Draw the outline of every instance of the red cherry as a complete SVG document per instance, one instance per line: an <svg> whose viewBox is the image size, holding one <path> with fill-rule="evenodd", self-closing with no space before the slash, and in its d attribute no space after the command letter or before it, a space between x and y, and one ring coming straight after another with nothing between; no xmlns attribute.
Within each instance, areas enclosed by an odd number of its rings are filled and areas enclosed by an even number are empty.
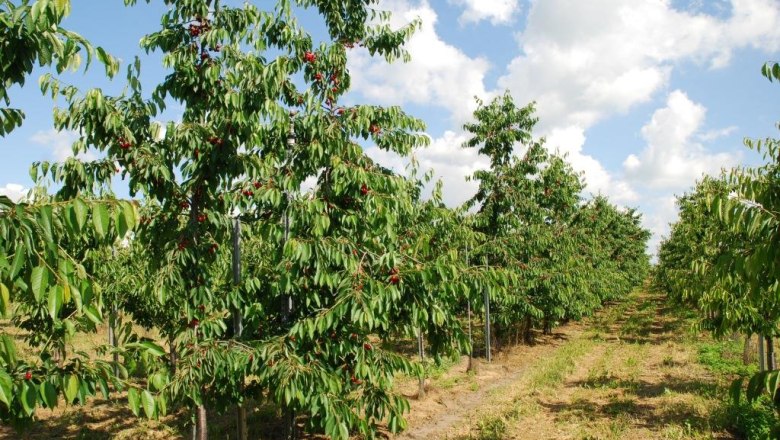
<svg viewBox="0 0 780 440"><path fill-rule="evenodd" d="M210 246L209 251L211 254L215 253L218 248L218 244L216 243L214 243Z"/></svg>
<svg viewBox="0 0 780 440"><path fill-rule="evenodd" d="M251 362L252 362L254 358L252 357L254 356L250 354L248 358L248 361Z"/></svg>
<svg viewBox="0 0 780 440"><path fill-rule="evenodd" d="M369 343L365 343L364 345L364 349L370 351L372 350L372 345Z"/></svg>
<svg viewBox="0 0 780 440"><path fill-rule="evenodd" d="M191 328L195 328L199 326L199 321L197 318L193 318L190 322L189 325Z"/></svg>
<svg viewBox="0 0 780 440"><path fill-rule="evenodd" d="M364 195L364 196L368 194L369 190L366 184L362 184L360 190L362 195Z"/></svg>
<svg viewBox="0 0 780 440"><path fill-rule="evenodd" d="M371 124L369 128L369 130L371 133L376 135L377 134L381 132L381 128L376 124Z"/></svg>
<svg viewBox="0 0 780 440"><path fill-rule="evenodd" d="M188 209L190 205L189 204L187 201L181 201L179 205L181 209Z"/></svg>
<svg viewBox="0 0 780 440"><path fill-rule="evenodd" d="M337 108L336 114L340 116L344 114L344 110L343 108L339 108L338 110Z"/></svg>
<svg viewBox="0 0 780 440"><path fill-rule="evenodd" d="M192 37L197 37L200 33L200 27L193 24L192 23L189 27L189 32Z"/></svg>
<svg viewBox="0 0 780 440"><path fill-rule="evenodd" d="M217 44L214 48L213 50L217 52L219 52L221 50L222 46L219 44Z"/></svg>
<svg viewBox="0 0 780 440"><path fill-rule="evenodd" d="M262 183L258 181L255 181L253 184L254 188L257 189L261 188L262 187Z"/></svg>
<svg viewBox="0 0 780 440"><path fill-rule="evenodd" d="M28 381L32 379L32 373L29 371L27 371L24 376L25 380L29 380Z"/></svg>
<svg viewBox="0 0 780 440"><path fill-rule="evenodd" d="M339 90L338 87L334 87L331 89L333 93L338 93Z"/></svg>
<svg viewBox="0 0 780 440"><path fill-rule="evenodd" d="M400 280L400 278L399 276L394 274L394 275L391 276L389 280L392 285L396 285L399 284Z"/></svg>
<svg viewBox="0 0 780 440"><path fill-rule="evenodd" d="M202 305L202 304L198 306L198 308L201 312L205 311L205 305Z"/></svg>
<svg viewBox="0 0 780 440"><path fill-rule="evenodd" d="M362 381L358 379L353 375L351 377L351 382L354 384L359 385L363 382Z"/></svg>
<svg viewBox="0 0 780 440"><path fill-rule="evenodd" d="M244 190L243 193L245 196L249 197L253 196L253 191L249 190Z"/></svg>
<svg viewBox="0 0 780 440"><path fill-rule="evenodd" d="M306 51L304 55L304 61L308 63L313 63L316 59L316 54L313 53L309 51Z"/></svg>
<svg viewBox="0 0 780 440"><path fill-rule="evenodd" d="M318 72L314 75L314 79L317 81L321 81L322 79L322 74Z"/></svg>
<svg viewBox="0 0 780 440"><path fill-rule="evenodd" d="M202 52L200 56L202 61L204 61L210 58L209 54L206 52Z"/></svg>
<svg viewBox="0 0 780 440"><path fill-rule="evenodd" d="M199 214L197 218L198 222L204 222L206 219L206 215L204 214Z"/></svg>

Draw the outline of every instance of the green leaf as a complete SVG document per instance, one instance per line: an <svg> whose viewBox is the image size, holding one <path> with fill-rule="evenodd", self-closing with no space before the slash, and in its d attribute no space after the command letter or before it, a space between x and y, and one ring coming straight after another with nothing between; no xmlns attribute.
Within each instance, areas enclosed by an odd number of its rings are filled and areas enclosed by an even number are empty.
<svg viewBox="0 0 780 440"><path fill-rule="evenodd" d="M79 378L75 375L71 374L65 377L64 392L67 404L73 403L78 395L80 388L80 383Z"/></svg>
<svg viewBox="0 0 780 440"><path fill-rule="evenodd" d="M157 406L157 416L166 416L167 414L167 401L165 395L161 393L162 394L158 394L156 402Z"/></svg>
<svg viewBox="0 0 780 440"><path fill-rule="evenodd" d="M127 392L128 405L135 416L139 416L140 412L140 398L138 390L134 388L129 388Z"/></svg>
<svg viewBox="0 0 780 440"><path fill-rule="evenodd" d="M11 306L9 289L2 283L0 283L0 315L5 316L10 312Z"/></svg>
<svg viewBox="0 0 780 440"><path fill-rule="evenodd" d="M41 384L39 391L41 399L45 406L50 409L55 408L58 404L58 394L56 388L50 381L46 381Z"/></svg>
<svg viewBox="0 0 780 440"><path fill-rule="evenodd" d="M105 205L100 203L98 203L93 206L92 219L95 231L98 237L103 238L108 231L109 225L109 216L108 211Z"/></svg>
<svg viewBox="0 0 780 440"><path fill-rule="evenodd" d="M6 371L0 369L0 402L5 403L7 407L10 407L13 397L12 393L13 387L13 380Z"/></svg>
<svg viewBox="0 0 780 440"><path fill-rule="evenodd" d="M11 280L15 279L21 270L24 264L24 258L25 256L24 247L17 244L16 251L9 276Z"/></svg>
<svg viewBox="0 0 780 440"><path fill-rule="evenodd" d="M134 229L137 223L135 207L134 203L128 202L122 202L121 204L123 213L127 224L128 229Z"/></svg>
<svg viewBox="0 0 780 440"><path fill-rule="evenodd" d="M160 357L165 355L166 351L159 345L155 344L154 342L148 341L144 341L139 344L148 351L146 352L156 357Z"/></svg>
<svg viewBox="0 0 780 440"><path fill-rule="evenodd" d="M49 290L48 305L48 309L49 315L52 319L57 320L63 303L63 290L61 286L58 285Z"/></svg>
<svg viewBox="0 0 780 440"><path fill-rule="evenodd" d="M28 382L23 382L22 385L20 395L20 400L22 404L23 409L27 416L31 416L35 410L37 403L37 388L35 385Z"/></svg>
<svg viewBox="0 0 780 440"><path fill-rule="evenodd" d="M51 241L53 240L52 229L52 207L49 205L45 205L40 208L39 214L40 222L39 221L40 226L43 231L44 235L47 240Z"/></svg>
<svg viewBox="0 0 780 440"><path fill-rule="evenodd" d="M75 215L75 219L79 230L83 229L85 223L88 215L88 206L80 199L74 199L72 204L74 211Z"/></svg>
<svg viewBox="0 0 780 440"><path fill-rule="evenodd" d="M121 208L116 210L114 215L115 217L115 226L118 236L120 239L124 238L129 228L128 223L123 210Z"/></svg>
<svg viewBox="0 0 780 440"><path fill-rule="evenodd" d="M100 314L94 305L87 305L82 308L83 313L86 315L89 320L96 324L100 324L102 322L102 318Z"/></svg>
<svg viewBox="0 0 780 440"><path fill-rule="evenodd" d="M48 270L43 266L38 266L32 269L31 278L31 289L34 296L37 302L40 302L44 291L48 288Z"/></svg>
<svg viewBox="0 0 780 440"><path fill-rule="evenodd" d="M16 367L17 358L15 345L13 341L10 336L6 335L0 335L0 354L8 365L12 368Z"/></svg>
<svg viewBox="0 0 780 440"><path fill-rule="evenodd" d="M98 384L105 399L109 399L110 396L109 391L108 384L105 378L101 377L100 376L97 380L97 384Z"/></svg>
<svg viewBox="0 0 780 440"><path fill-rule="evenodd" d="M156 407L155 400L152 394L147 390L143 390L141 397L144 412L147 418L152 419L156 417Z"/></svg>

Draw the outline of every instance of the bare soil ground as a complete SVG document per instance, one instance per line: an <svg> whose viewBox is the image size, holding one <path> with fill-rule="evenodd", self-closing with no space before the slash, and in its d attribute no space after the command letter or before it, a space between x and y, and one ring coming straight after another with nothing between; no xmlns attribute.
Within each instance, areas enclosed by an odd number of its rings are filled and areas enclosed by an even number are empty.
<svg viewBox="0 0 780 440"><path fill-rule="evenodd" d="M482 365L478 375L464 375L465 364L460 365L432 384L427 398L413 402L408 429L398 439L734 439L711 422L721 407L721 387L717 379L700 363L694 342L706 336L692 333L687 322L666 310L660 297L644 293L603 311L585 322L566 325L558 329L552 337L541 339L536 346L517 346L501 356L491 365ZM456 385L445 390L436 385L443 380Z"/></svg>

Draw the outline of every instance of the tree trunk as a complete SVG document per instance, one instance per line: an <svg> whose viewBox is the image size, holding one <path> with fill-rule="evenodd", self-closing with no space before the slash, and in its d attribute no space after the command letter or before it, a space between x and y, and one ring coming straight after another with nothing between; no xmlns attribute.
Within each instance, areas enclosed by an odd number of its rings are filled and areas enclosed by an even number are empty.
<svg viewBox="0 0 780 440"><path fill-rule="evenodd" d="M526 316L524 323L524 342L529 345L531 345L534 343L533 330L533 322L531 316Z"/></svg>
<svg viewBox="0 0 780 440"><path fill-rule="evenodd" d="M492 360L491 351L491 343L492 339L491 332L490 307L490 302L488 289L485 287L484 295L485 317L485 327L486 359L489 364Z"/></svg>
<svg viewBox="0 0 780 440"><path fill-rule="evenodd" d="M768 370L775 370L776 366L774 350L773 337L768 335L766 338L766 352L767 360L766 365Z"/></svg>
<svg viewBox="0 0 780 440"><path fill-rule="evenodd" d="M418 353L420 357L420 361L424 368L425 353L424 355L424 346L422 330L418 328ZM424 374L419 378L418 395L418 399L423 399L425 396L425 376Z"/></svg>
<svg viewBox="0 0 780 440"><path fill-rule="evenodd" d="M272 438L281 438L285 440L297 440L297 416L295 411L288 408L283 408L281 411L281 417L284 423L283 428L282 437L274 436Z"/></svg>
<svg viewBox="0 0 780 440"><path fill-rule="evenodd" d="M115 305L112 305L112 309L109 316L108 335L109 344L114 351L117 347L116 334L116 315L117 313ZM114 363L112 367L113 373L115 376L119 376L118 366L119 362L119 357L118 353L114 352L112 358Z"/></svg>
<svg viewBox="0 0 780 440"><path fill-rule="evenodd" d="M205 405L202 404L197 407L197 419L198 433L197 440L208 440L208 428L207 413Z"/></svg>
<svg viewBox="0 0 780 440"><path fill-rule="evenodd" d="M748 333L749 334L746 334L744 339L743 356L743 364L745 365L749 365L750 361L751 353L751 346L752 334Z"/></svg>
<svg viewBox="0 0 780 440"><path fill-rule="evenodd" d="M170 336L168 340L170 355L170 363L171 373L173 376L176 372L178 359L178 353L176 348L175 339L173 336Z"/></svg>
<svg viewBox="0 0 780 440"><path fill-rule="evenodd" d="M469 347L467 368L467 372L474 370L473 357L473 344L472 321L472 317L470 299L467 303L468 328L469 343Z"/></svg>
<svg viewBox="0 0 780 440"><path fill-rule="evenodd" d="M766 358L764 352L764 339L763 335L759 335L758 338L758 348L759 366L759 370L761 371L765 371L766 369Z"/></svg>

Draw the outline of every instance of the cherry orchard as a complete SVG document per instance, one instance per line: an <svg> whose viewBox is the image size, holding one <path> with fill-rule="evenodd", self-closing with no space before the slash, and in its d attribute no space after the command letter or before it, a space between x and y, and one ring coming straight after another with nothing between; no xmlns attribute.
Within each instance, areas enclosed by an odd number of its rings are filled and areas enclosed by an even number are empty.
<svg viewBox="0 0 780 440"><path fill-rule="evenodd" d="M80 166L78 174L65 164L48 167L48 176L63 186L59 193L63 198L111 185L105 170L118 167L132 190L147 201L136 238L148 254L148 276L141 288L168 310L181 310L183 315L164 318L163 334L173 343L169 352L152 343L125 347L145 350L166 360L151 369L147 387L129 390L131 409L153 418L165 413L172 404L197 408L199 436L205 439L207 408L223 409L239 400L246 375L259 377L258 399L264 389L290 413L309 413L308 424L337 438L353 432L371 435L385 418L393 431L403 427L404 400L387 393L395 371L413 371L413 365L401 356L373 347L367 336L424 324L433 329L449 323L443 308L428 314L427 305L410 297L427 291L403 289L404 278L427 269L402 256L398 242L398 222L414 210L410 183L373 165L355 140L362 138L402 155L427 142L421 121L408 117L397 107L339 106L338 99L350 85L345 52L357 43L390 60L405 55L400 47L418 23L394 32L382 24L386 17L371 10L369 2L298 2L298 7L316 6L327 26L332 42L314 47L310 36L296 23L291 3L281 0L271 12L248 5L238 8L222 6L216 1L166 1L172 7L162 19L162 30L142 39L142 48L162 51L169 76L147 96L140 88L140 66L137 61L128 68L128 92L113 98L93 89L82 95L50 78L43 79L43 90L64 96L69 105L55 114L56 127L84 133L73 149L79 151L98 150L104 158ZM238 211L249 229L266 243L272 254L252 269L266 275L235 287L220 282L217 268L231 229L231 215ZM226 334L225 320L230 310L238 310L248 322L266 322L270 327L263 336ZM171 100L185 107L181 122L157 123L155 119ZM297 195L303 181L315 175L319 180L318 189L306 196Z"/></svg>

